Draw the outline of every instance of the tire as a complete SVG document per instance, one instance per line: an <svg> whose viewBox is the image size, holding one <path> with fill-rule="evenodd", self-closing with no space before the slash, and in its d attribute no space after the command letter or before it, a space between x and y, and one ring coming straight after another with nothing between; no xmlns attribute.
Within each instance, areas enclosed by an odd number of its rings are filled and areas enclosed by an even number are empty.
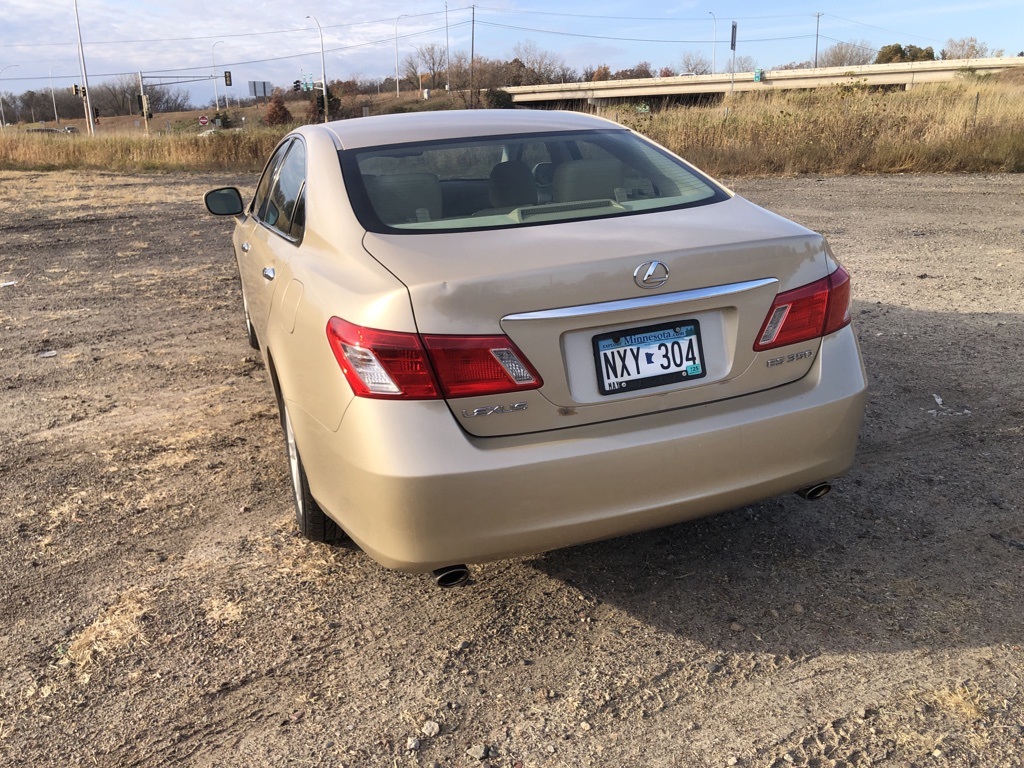
<svg viewBox="0 0 1024 768"><path fill-rule="evenodd" d="M344 537L338 525L325 514L311 495L305 471L298 450L290 417L282 397L280 401L282 423L287 451L296 517L296 522L300 533L309 540L320 542L333 541Z"/></svg>

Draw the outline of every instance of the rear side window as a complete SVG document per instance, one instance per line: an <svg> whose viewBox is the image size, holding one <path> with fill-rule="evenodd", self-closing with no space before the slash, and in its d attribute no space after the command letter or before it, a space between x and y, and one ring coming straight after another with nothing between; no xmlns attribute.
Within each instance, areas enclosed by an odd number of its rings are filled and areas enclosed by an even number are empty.
<svg viewBox="0 0 1024 768"><path fill-rule="evenodd" d="M265 170L253 202L253 213L265 225L292 239L300 240L304 232L305 212L304 189L306 170L305 146L301 140L295 139L278 148Z"/></svg>
<svg viewBox="0 0 1024 768"><path fill-rule="evenodd" d="M614 129L578 132L476 138L385 146L343 151L340 155L353 207L366 229L377 232L443 232L541 225L581 219L640 214L714 203L728 198L728 192L683 162L629 131Z"/></svg>

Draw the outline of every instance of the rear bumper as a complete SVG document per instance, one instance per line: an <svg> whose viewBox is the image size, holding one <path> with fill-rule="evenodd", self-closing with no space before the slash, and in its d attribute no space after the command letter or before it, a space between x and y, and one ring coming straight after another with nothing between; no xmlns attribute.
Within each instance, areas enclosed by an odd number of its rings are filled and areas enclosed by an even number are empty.
<svg viewBox="0 0 1024 768"><path fill-rule="evenodd" d="M866 379L853 330L848 327L825 339L809 374L793 384L731 400L623 420L508 438L475 438L464 434L443 402L401 403L354 399L336 433L299 414L296 432L314 497L369 555L390 568L422 572L449 564L479 562L548 550L654 528L731 509L837 477L851 466L863 415Z"/></svg>

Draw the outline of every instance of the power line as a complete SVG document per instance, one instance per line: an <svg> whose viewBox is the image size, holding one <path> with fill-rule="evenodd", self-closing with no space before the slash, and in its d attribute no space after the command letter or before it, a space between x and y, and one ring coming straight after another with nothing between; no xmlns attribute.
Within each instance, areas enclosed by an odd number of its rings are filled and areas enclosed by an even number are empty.
<svg viewBox="0 0 1024 768"><path fill-rule="evenodd" d="M640 38L598 35L533 28L482 21L477 20L477 24L486 26L567 37L605 40L619 42L634 42L676 44L696 44L705 45L713 43L708 39L685 40L681 39ZM814 37L814 35L796 35L792 36L765 38L742 38L743 43L760 42L769 42L799 40Z"/></svg>

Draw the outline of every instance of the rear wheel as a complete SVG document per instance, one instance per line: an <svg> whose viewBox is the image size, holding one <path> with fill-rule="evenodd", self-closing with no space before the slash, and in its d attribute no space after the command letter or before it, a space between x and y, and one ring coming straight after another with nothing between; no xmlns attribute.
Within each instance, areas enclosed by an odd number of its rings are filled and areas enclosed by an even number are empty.
<svg viewBox="0 0 1024 768"><path fill-rule="evenodd" d="M310 540L322 542L335 540L342 536L338 525L325 514L311 495L305 471L299 454L291 421L287 407L281 397L281 407L282 423L288 456L296 515L297 526L301 534Z"/></svg>

